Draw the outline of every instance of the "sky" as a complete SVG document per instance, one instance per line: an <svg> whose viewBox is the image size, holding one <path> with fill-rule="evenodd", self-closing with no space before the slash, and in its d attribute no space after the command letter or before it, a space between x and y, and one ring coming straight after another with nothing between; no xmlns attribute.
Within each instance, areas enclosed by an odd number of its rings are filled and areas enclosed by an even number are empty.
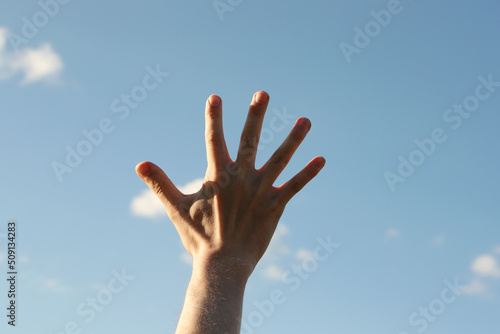
<svg viewBox="0 0 500 334"><path fill-rule="evenodd" d="M500 326L500 150L500 93L499 2L493 1L300 1L275 2L239 0L114 2L54 0L1 2L0 6L0 152L2 160L0 179L0 296L2 333L41 334L80 333L174 333L191 271L191 260L161 205L133 170L144 159L158 164L185 194L200 190L206 167L204 135L204 110L206 98L215 93L223 99L224 130L230 155L235 159L240 135L253 94L262 89L270 94L256 165L261 167L284 140L298 117L309 117L313 127L275 184L285 183L318 154L327 158L322 172L288 203L269 248L247 283L241 333L292 333L397 334L498 333ZM16 298L8 298L8 226L15 222ZM10 301L15 300L15 326L7 324Z"/></svg>

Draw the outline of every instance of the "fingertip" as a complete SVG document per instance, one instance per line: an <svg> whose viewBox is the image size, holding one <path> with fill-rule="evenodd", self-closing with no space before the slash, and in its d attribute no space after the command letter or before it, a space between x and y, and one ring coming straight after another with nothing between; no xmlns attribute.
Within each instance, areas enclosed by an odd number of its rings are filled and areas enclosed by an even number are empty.
<svg viewBox="0 0 500 334"><path fill-rule="evenodd" d="M326 163L326 159L323 157L321 156L317 158L314 163L315 163L316 166L321 169L322 168L323 168Z"/></svg>
<svg viewBox="0 0 500 334"><path fill-rule="evenodd" d="M209 97L208 101L210 105L210 106L215 107L219 107L221 103L222 102L220 97L214 94L213 94Z"/></svg>
<svg viewBox="0 0 500 334"><path fill-rule="evenodd" d="M141 178L148 177L151 173L151 163L147 161L144 161L136 165L135 170L139 177L140 176Z"/></svg>
<svg viewBox="0 0 500 334"><path fill-rule="evenodd" d="M296 125L301 128L305 130L309 131L312 125L311 121L307 118L305 117L301 117L296 121Z"/></svg>
<svg viewBox="0 0 500 334"><path fill-rule="evenodd" d="M267 92L263 91L259 91L254 94L254 98L255 102L260 104L262 103L266 103L269 99L269 95Z"/></svg>

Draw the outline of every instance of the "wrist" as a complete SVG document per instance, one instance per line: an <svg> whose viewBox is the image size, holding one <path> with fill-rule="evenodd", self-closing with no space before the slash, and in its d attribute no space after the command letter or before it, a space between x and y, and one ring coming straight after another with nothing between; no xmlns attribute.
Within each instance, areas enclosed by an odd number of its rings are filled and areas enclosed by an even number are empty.
<svg viewBox="0 0 500 334"><path fill-rule="evenodd" d="M246 283L251 271L247 265L242 261L225 257L210 255L201 256L197 254L194 258L192 276L186 294L186 301L176 333L240 333L240 328L244 295Z"/></svg>
<svg viewBox="0 0 500 334"><path fill-rule="evenodd" d="M193 276L201 277L209 281L213 280L222 281L229 281L239 285L245 286L247 281L253 270L254 266L250 262L238 257L218 254L201 253L194 257L193 262Z"/></svg>

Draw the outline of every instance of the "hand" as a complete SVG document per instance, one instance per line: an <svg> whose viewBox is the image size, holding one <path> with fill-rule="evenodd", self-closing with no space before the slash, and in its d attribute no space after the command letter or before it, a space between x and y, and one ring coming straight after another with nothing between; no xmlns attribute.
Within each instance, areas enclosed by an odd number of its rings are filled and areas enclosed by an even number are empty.
<svg viewBox="0 0 500 334"><path fill-rule="evenodd" d="M263 167L255 170L255 161L261 129L269 98L266 92L257 92L253 98L243 130L236 160L230 158L224 138L222 122L222 101L217 95L211 95L206 104L206 147L208 164L202 188L195 194L182 194L159 167L149 162L139 163L135 169L138 174L163 203L169 217L175 226L186 249L194 258L194 263L210 263L210 268L218 268L223 272L230 272L248 278L267 248L286 205L293 196L315 177L325 164L324 157L315 157L296 175L286 183L275 188L273 184L285 167L311 127L310 121L306 118L298 119L289 135Z"/></svg>

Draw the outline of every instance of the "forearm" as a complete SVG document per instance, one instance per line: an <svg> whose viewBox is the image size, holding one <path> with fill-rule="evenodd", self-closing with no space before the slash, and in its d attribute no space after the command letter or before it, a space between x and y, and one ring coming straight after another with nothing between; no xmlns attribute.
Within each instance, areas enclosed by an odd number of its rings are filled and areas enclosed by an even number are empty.
<svg viewBox="0 0 500 334"><path fill-rule="evenodd" d="M242 309L245 285L249 275L244 271L234 267L234 265L229 266L223 265L220 262L203 259L194 262L192 276L186 294L184 305L177 329L176 334L236 334L240 332Z"/></svg>

